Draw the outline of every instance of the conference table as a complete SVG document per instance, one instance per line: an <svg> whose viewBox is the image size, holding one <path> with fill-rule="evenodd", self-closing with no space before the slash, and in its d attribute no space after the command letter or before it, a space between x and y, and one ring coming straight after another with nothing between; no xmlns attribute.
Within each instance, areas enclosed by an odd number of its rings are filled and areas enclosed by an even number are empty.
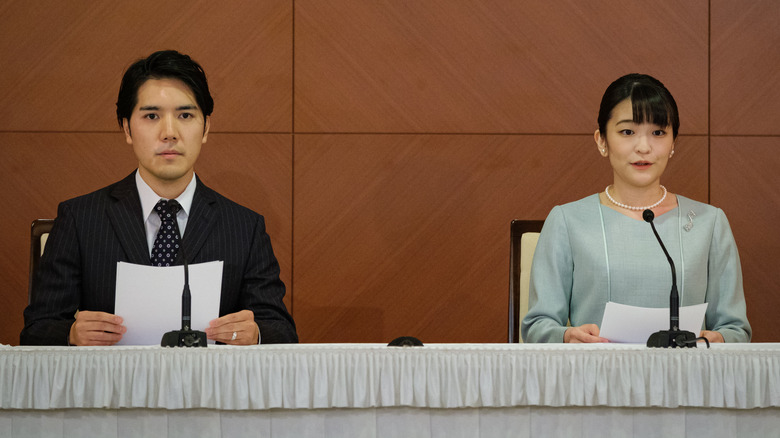
<svg viewBox="0 0 780 438"><path fill-rule="evenodd" d="M121 347L0 347L0 437L147 437L450 437L625 436L780 436L780 344L756 343L681 349L652 349L639 345L603 344L427 344L421 347L389 347L383 344L306 344L239 347L211 345L207 348Z"/></svg>

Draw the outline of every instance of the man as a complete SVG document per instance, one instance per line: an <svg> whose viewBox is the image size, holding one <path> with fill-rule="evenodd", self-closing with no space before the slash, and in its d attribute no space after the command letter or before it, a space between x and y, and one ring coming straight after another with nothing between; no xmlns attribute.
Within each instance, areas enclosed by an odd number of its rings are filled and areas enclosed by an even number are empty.
<svg viewBox="0 0 780 438"><path fill-rule="evenodd" d="M188 57L175 51L159 51L131 65L123 77L117 104L117 119L138 160L138 169L123 180L95 192L61 203L33 284L33 300L24 311L25 325L20 337L21 344L56 345L114 345L127 330L120 315L114 315L117 261L141 264L165 264L165 255L176 264L182 264L185 253L189 264L219 260L224 262L219 316L205 331L209 339L229 344L244 345L267 343L297 342L295 325L282 300L285 290L262 216L225 198L207 187L195 176L194 166L209 131L213 103L202 67ZM152 248L172 243L175 248L180 233L182 251L164 254ZM180 206L169 209L170 200L175 200ZM158 230L165 228L175 231L158 235Z"/></svg>

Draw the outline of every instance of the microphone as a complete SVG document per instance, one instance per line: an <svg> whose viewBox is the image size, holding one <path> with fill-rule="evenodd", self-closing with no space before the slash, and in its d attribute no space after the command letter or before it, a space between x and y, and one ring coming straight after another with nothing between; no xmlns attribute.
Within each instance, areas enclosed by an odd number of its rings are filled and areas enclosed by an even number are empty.
<svg viewBox="0 0 780 438"><path fill-rule="evenodd" d="M168 332L164 334L161 342L161 346L166 347L207 347L207 338L205 332L191 330L191 296L189 284L188 265L186 254L184 250L183 239L179 231L178 222L175 218L174 222L177 234L179 234L179 244L183 260L184 274L184 283L182 297L182 329ZM174 200L170 200L169 203L175 217L181 208L180 204Z"/></svg>
<svg viewBox="0 0 780 438"><path fill-rule="evenodd" d="M389 347L420 347L424 344L417 338L409 336L403 336L396 338L386 345Z"/></svg>
<svg viewBox="0 0 780 438"><path fill-rule="evenodd" d="M673 347L696 347L696 337L694 333L687 331L681 331L679 328L679 296L676 281L676 272L674 263L663 243L653 223L654 217L653 210L647 209L643 211L643 219L651 225L653 232L666 256L671 268L672 280L672 285L670 295L670 329L667 331L660 331L652 334L647 341L647 347L660 347L664 348Z"/></svg>

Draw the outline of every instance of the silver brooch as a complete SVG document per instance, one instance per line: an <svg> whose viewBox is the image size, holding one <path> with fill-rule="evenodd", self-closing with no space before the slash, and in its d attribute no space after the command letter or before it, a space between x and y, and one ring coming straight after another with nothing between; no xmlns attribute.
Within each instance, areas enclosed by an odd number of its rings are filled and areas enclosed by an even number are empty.
<svg viewBox="0 0 780 438"><path fill-rule="evenodd" d="M686 232L690 231L693 227L693 219L696 215L694 211L690 210L687 215L688 219L688 223L683 226L683 227Z"/></svg>

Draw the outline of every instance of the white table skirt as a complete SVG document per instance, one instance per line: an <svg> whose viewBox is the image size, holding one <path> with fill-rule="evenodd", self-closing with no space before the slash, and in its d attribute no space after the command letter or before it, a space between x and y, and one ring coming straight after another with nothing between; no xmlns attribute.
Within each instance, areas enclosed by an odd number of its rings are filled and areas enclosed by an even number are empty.
<svg viewBox="0 0 780 438"><path fill-rule="evenodd" d="M719 438L750 437L780 437L780 408L746 410L711 408L640 408L572 407L568 408L538 407L439 409L400 407L391 408L289 410L281 409L258 411L223 411L203 409L178 410L128 409L0 410L0 437L81 438L131 438L160 437L183 438L303 438L475 438L596 437L600 438L653 437L696 437Z"/></svg>
<svg viewBox="0 0 780 438"><path fill-rule="evenodd" d="M44 410L81 408L138 409L212 409L222 411L245 410L355 408L399 408L611 407L618 408L678 407L744 409L780 407L780 344L713 345L712 349L651 349L636 345L431 344L420 348L387 347L379 344L302 344L243 347L213 346L203 349L176 349L156 347L0 347L0 409Z"/></svg>

